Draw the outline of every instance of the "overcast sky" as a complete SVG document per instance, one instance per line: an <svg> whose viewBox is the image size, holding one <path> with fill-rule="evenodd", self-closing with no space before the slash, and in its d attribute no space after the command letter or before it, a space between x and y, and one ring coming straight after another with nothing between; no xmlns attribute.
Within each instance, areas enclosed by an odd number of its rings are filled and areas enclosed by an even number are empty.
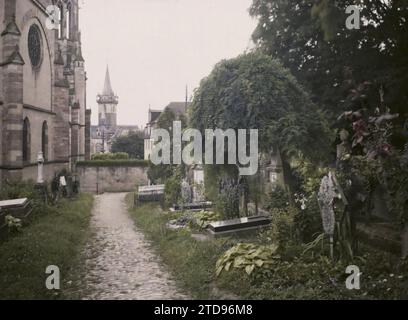
<svg viewBox="0 0 408 320"><path fill-rule="evenodd" d="M96 95L102 91L107 63L109 65L113 89L119 97L118 116L118 124L145 126L149 105L153 108L162 109L171 101L185 101L185 86L188 85L190 94L198 86L201 79L209 74L216 63L222 59L235 57L254 45L249 40L257 22L249 16L248 9L252 0L81 0L80 22L82 33L83 52L88 76L87 93L87 103L93 114L93 124L97 123L97 112Z"/></svg>

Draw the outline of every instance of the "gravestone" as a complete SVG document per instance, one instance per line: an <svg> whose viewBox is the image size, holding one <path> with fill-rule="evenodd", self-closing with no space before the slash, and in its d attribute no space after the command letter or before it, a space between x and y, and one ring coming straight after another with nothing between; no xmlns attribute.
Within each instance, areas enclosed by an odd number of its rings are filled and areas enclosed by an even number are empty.
<svg viewBox="0 0 408 320"><path fill-rule="evenodd" d="M0 228L3 228L5 225L5 219L7 215L10 215L14 217L14 218L23 219L27 218L31 213L33 209L32 210L32 205L30 200L26 198L21 198L23 199L16 199L12 200L0 201Z"/></svg>
<svg viewBox="0 0 408 320"><path fill-rule="evenodd" d="M219 236L223 236L242 233L259 229L270 225L272 221L269 217L263 216L254 216L245 218L228 220L215 222L211 222L208 226L208 231L211 235L215 237Z"/></svg>
<svg viewBox="0 0 408 320"><path fill-rule="evenodd" d="M196 203L189 203L182 205L175 204L170 210L174 212L177 211L185 210L194 211L200 211L210 209L213 207L213 203L211 202L200 202Z"/></svg>
<svg viewBox="0 0 408 320"><path fill-rule="evenodd" d="M156 185L154 186L147 186L139 187L137 197L135 197L135 206L136 206L141 203L156 202L163 202L164 198L165 185Z"/></svg>
<svg viewBox="0 0 408 320"><path fill-rule="evenodd" d="M182 202L183 204L187 204L192 202L192 193L191 188L189 184L186 180L183 180L182 184L181 185L181 194Z"/></svg>

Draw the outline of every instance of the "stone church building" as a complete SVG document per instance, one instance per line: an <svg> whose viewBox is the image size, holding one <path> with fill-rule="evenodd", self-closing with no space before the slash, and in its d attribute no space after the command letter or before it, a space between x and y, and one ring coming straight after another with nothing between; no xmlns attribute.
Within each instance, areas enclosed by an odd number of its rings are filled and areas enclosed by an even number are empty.
<svg viewBox="0 0 408 320"><path fill-rule="evenodd" d="M37 155L42 151L45 159L44 172L46 180L50 180L54 174L64 168L73 170L77 161L90 158L90 111L86 109L86 74L81 49L81 35L79 29L79 9L77 0L0 0L0 181L7 179L36 179L37 171ZM57 5L60 23L50 27L50 21L46 11L49 5Z"/></svg>

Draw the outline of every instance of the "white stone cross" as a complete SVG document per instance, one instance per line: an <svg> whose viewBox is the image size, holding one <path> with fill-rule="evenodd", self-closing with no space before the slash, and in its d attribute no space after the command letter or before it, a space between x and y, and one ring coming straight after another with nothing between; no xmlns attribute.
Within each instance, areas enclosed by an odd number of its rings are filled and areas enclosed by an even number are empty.
<svg viewBox="0 0 408 320"><path fill-rule="evenodd" d="M44 184L43 168L44 162L44 158L43 153L44 152L40 151L37 156L38 170L37 180L37 184Z"/></svg>

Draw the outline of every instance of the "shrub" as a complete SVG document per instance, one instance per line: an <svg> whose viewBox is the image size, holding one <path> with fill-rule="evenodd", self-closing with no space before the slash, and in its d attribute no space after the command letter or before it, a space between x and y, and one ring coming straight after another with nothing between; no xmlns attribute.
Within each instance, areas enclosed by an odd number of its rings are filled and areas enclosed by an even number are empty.
<svg viewBox="0 0 408 320"><path fill-rule="evenodd" d="M267 210L277 209L281 209L286 208L289 204L289 198L287 192L281 186L277 186L274 191L270 193L266 206Z"/></svg>
<svg viewBox="0 0 408 320"><path fill-rule="evenodd" d="M219 276L224 271L228 272L233 269L241 270L245 271L247 275L251 275L255 271L264 271L269 272L279 257L276 253L278 247L274 245L269 245L243 244L241 243L231 248L220 257L216 264L216 275Z"/></svg>
<svg viewBox="0 0 408 320"><path fill-rule="evenodd" d="M221 184L221 190L218 195L216 202L216 208L217 212L221 214L225 219L232 219L240 217L239 207L240 191L240 186L232 179L227 179L223 178Z"/></svg>
<svg viewBox="0 0 408 320"><path fill-rule="evenodd" d="M93 160L89 161L85 161L77 162L76 166L80 167L84 167L88 166L93 167L146 167L149 165L148 161L140 160Z"/></svg>
<svg viewBox="0 0 408 320"><path fill-rule="evenodd" d="M221 219L220 215L214 212L206 211L201 211L201 212L194 214L194 215L196 222L196 224L202 229L206 229L209 224L210 223Z"/></svg>
<svg viewBox="0 0 408 320"><path fill-rule="evenodd" d="M298 211L296 208L288 206L286 209L273 209L270 214L271 214L272 223L269 228L264 231L260 233L259 238L262 243L270 243L275 244L282 250L295 241L297 237L294 220L296 215Z"/></svg>
<svg viewBox="0 0 408 320"><path fill-rule="evenodd" d="M0 190L0 200L18 199L23 198L35 199L39 196L38 195L34 187L34 182L30 181L19 181L11 183L6 182Z"/></svg>
<svg viewBox="0 0 408 320"><path fill-rule="evenodd" d="M298 235L301 241L305 243L313 240L316 235L322 232L322 226L320 210L317 200L316 196L311 196L308 201L305 210L299 210L294 218L295 228Z"/></svg>
<svg viewBox="0 0 408 320"><path fill-rule="evenodd" d="M10 215L8 215L7 217L6 215L5 222L7 227L10 233L11 232L17 232L21 231L22 227L22 220L14 217Z"/></svg>
<svg viewBox="0 0 408 320"><path fill-rule="evenodd" d="M175 170L175 171L171 177L166 180L165 185L165 206L170 207L174 205L179 203L181 196L181 187L182 175L181 170Z"/></svg>
<svg viewBox="0 0 408 320"><path fill-rule="evenodd" d="M112 153L100 154L96 154L92 156L92 160L129 160L129 156L128 154L123 152L118 152L120 153Z"/></svg>

